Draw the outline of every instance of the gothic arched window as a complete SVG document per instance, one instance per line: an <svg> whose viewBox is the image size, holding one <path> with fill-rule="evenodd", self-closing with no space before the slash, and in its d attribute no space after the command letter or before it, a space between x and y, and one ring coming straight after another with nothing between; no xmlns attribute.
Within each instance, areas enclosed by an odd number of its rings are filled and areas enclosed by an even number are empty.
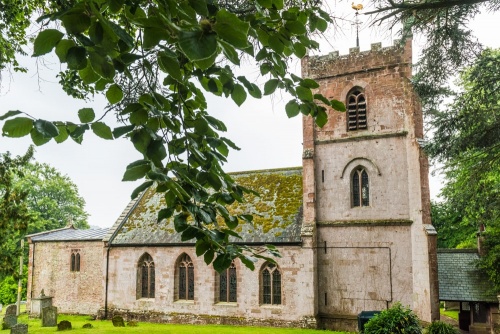
<svg viewBox="0 0 500 334"><path fill-rule="evenodd" d="M366 100L364 92L362 88L356 87L348 93L346 102L347 108L347 130L350 131L365 129L367 128L367 111Z"/></svg>
<svg viewBox="0 0 500 334"><path fill-rule="evenodd" d="M138 264L137 277L137 298L155 298L155 269L154 262L151 256L146 252L139 260Z"/></svg>
<svg viewBox="0 0 500 334"><path fill-rule="evenodd" d="M261 271L261 290L262 304L269 304L276 305L282 303L281 288L281 273L278 267L274 264L270 263L266 263Z"/></svg>
<svg viewBox="0 0 500 334"><path fill-rule="evenodd" d="M236 268L234 262L233 262L230 267L219 274L219 302L237 302L237 281Z"/></svg>
<svg viewBox="0 0 500 334"><path fill-rule="evenodd" d="M352 207L369 206L369 183L368 174L364 167L358 167L353 171L351 180L352 180L351 187L352 185Z"/></svg>
<svg viewBox="0 0 500 334"><path fill-rule="evenodd" d="M178 275L176 275L177 281L176 288L177 286L177 300L194 300L194 266L191 259L187 254L182 254L178 261L177 269Z"/></svg>
<svg viewBox="0 0 500 334"><path fill-rule="evenodd" d="M71 259L70 270L73 272L79 272L80 270L80 254L78 249L75 249L71 251Z"/></svg>

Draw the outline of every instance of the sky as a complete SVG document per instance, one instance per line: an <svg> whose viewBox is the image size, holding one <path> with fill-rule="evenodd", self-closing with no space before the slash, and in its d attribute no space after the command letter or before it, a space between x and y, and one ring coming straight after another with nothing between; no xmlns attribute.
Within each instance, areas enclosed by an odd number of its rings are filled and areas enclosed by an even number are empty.
<svg viewBox="0 0 500 334"><path fill-rule="evenodd" d="M130 142L123 138L107 141L96 137L91 131L87 131L82 144L77 144L70 139L59 145L52 141L36 148L35 157L37 161L47 163L69 176L78 187L80 195L85 199L90 225L110 228L130 201L130 194L141 182L121 182L127 164L142 158ZM283 109L288 97L278 94L258 100L249 97L240 109L230 100L221 100L211 96L208 100L208 112L224 121L229 131L223 135L229 138L240 147L242 151L231 151L225 168L228 172L300 166L302 162L302 121L300 117L288 119ZM29 68L29 74L2 72L0 86L0 115L10 110L20 110L38 118L49 120L63 120L78 123L77 111L84 107L93 107L97 116L102 115L106 103L102 97L96 96L94 101L88 102L72 99L62 91L55 77L61 68L54 56L43 59L43 63L28 57L22 59L22 64ZM341 31L328 31L325 38L321 39L320 55L336 50L347 55L349 47L355 46L355 27L349 23L344 23ZM484 45L492 47L500 47L500 38L491 32L500 30L499 17L488 13L483 13L471 23L477 36ZM396 34L371 28L367 25L368 19L361 16L360 51L369 50L371 43L382 42L383 47L392 45ZM25 153L32 140L28 137L13 139L0 136L0 152L10 151L14 156ZM331 5L329 10L335 13L345 11L345 17L353 21L354 15L349 3L341 1ZM441 180L437 175L431 178L431 197L436 198L440 188ZM257 78L258 69L246 65L241 71L250 78ZM414 36L414 61L418 56L418 48L423 42L419 36ZM115 122L113 115L107 115L103 121L112 126ZM295 72L300 73L299 60L292 62Z"/></svg>

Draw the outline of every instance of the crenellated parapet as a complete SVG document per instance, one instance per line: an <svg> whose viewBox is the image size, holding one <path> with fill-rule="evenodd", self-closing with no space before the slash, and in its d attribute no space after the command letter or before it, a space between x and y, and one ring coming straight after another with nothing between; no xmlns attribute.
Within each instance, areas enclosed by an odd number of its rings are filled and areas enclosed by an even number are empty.
<svg viewBox="0 0 500 334"><path fill-rule="evenodd" d="M357 73L375 71L383 69L403 66L406 67L405 74L408 78L411 76L412 51L411 44L411 40L407 40L404 44L400 40L396 40L393 46L383 47L381 43L375 43L371 44L371 49L367 51L360 51L359 47L350 48L348 55L339 55L339 51L333 51L326 55L314 56L309 56L302 59L302 72L304 77L315 79L321 79L339 76L353 75Z"/></svg>

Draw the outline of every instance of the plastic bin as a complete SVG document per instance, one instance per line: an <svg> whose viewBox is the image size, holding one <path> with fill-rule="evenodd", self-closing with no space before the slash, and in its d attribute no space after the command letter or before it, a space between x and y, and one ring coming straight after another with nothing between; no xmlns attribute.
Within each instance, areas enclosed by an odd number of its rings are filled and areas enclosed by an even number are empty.
<svg viewBox="0 0 500 334"><path fill-rule="evenodd" d="M364 327L367 322L377 314L378 314L382 311L362 311L362 312L358 314L358 331L362 333L363 331L364 333Z"/></svg>

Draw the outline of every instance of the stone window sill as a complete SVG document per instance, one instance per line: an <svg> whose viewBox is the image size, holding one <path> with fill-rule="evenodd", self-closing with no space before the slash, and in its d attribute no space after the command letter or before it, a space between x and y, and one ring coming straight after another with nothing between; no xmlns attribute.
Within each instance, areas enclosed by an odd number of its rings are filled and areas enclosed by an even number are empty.
<svg viewBox="0 0 500 334"><path fill-rule="evenodd" d="M178 300L173 303L175 304L183 304L190 305L194 304L194 300Z"/></svg>
<svg viewBox="0 0 500 334"><path fill-rule="evenodd" d="M238 304L235 302L218 302L214 304L217 306L230 307L238 307Z"/></svg>
<svg viewBox="0 0 500 334"><path fill-rule="evenodd" d="M281 309L283 308L283 304L261 304L260 306L261 308L272 309Z"/></svg>

